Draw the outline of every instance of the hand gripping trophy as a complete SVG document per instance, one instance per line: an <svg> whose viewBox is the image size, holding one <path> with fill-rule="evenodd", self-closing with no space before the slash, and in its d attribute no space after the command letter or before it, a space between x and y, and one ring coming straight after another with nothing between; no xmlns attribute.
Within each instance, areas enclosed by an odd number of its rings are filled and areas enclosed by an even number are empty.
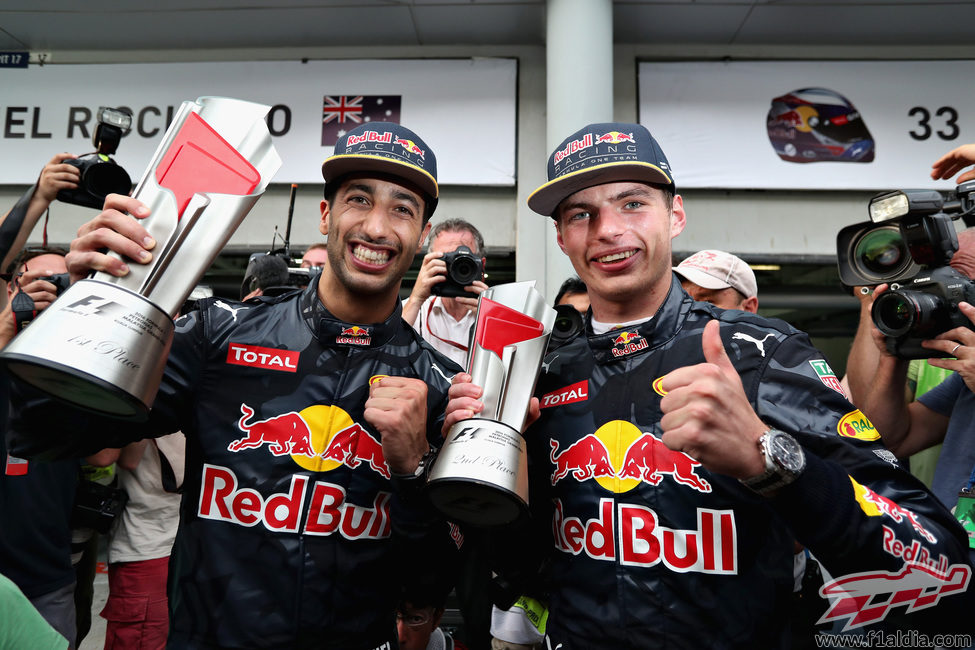
<svg viewBox="0 0 975 650"><path fill-rule="evenodd" d="M474 383L482 387L484 410L474 418L459 422L452 427L434 464L427 486L432 503L451 520L482 526L498 526L515 520L528 506L528 486L526 444L522 435L531 399L557 312L546 304L530 281L495 286L480 295L474 339L468 369Z"/></svg>
<svg viewBox="0 0 975 650"><path fill-rule="evenodd" d="M152 214L141 223L158 243L150 265L132 265L130 273L121 279L100 271L70 287L2 352L0 360L12 374L48 393L77 406L116 417L137 420L145 418L158 390L174 330L174 317L198 281L261 195L281 164L264 120L269 106L229 98L207 97L183 103L133 194L150 208Z"/></svg>

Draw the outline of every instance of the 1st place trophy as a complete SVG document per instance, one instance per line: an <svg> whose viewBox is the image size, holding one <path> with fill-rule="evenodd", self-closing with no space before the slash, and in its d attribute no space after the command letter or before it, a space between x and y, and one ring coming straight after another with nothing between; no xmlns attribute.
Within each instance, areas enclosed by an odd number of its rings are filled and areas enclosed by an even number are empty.
<svg viewBox="0 0 975 650"><path fill-rule="evenodd" d="M261 195L281 164L264 119L270 106L227 98L207 97L182 104L132 195L150 207L151 215L140 222L156 241L152 261L146 265L131 263L129 273L121 279L100 271L72 285L0 353L0 360L15 377L76 406L115 417L137 420L145 419L159 387L174 330L173 319L203 274Z"/></svg>
<svg viewBox="0 0 975 650"><path fill-rule="evenodd" d="M493 286L480 295L475 331L468 371L474 384L482 386L484 410L473 418L459 422L450 429L432 469L427 486L431 502L449 519L479 526L496 526L512 522L528 507L528 487L526 445L522 433L525 426L530 402L557 312L546 304L531 281Z"/></svg>

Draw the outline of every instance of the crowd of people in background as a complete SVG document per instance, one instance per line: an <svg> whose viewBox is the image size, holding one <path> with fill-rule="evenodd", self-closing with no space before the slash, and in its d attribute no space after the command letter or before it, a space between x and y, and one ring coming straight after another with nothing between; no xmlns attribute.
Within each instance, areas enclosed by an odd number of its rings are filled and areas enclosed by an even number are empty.
<svg viewBox="0 0 975 650"><path fill-rule="evenodd" d="M946 583L952 570L970 577L969 540L950 509L975 492L975 305L958 305L971 325L953 328L924 343L934 358L907 361L891 353L872 319L872 306L888 285L855 288L861 311L842 385L803 332L760 316L756 274L742 258L718 249L701 250L672 265L670 244L689 220L664 153L649 131L637 124L592 124L568 137L549 159L548 179L529 199L529 207L554 222L556 240L577 271L559 289L553 304L575 310L575 328L548 349L526 432L531 463L531 513L503 531L465 529L445 520L427 503L421 487L446 431L483 409L481 390L466 372L480 294L487 289L487 246L476 226L460 219L431 220L439 198L436 158L418 135L400 125L372 123L345 134L321 169L326 186L319 228L328 241L308 247L300 261L262 252L249 259L238 296L204 299L182 316L161 393L148 424L125 424L71 411L5 377L0 380L0 648L76 648L90 630L93 570L101 536L107 555L106 649L234 646L501 650L672 647L812 647L815 632L849 630L852 604L838 612L823 586L865 575L892 576L924 552ZM58 153L43 167L36 182L1 220L0 349L55 300L67 281L95 270L123 275L109 231L145 247L140 233L122 225L141 204L113 194L68 250L25 244L60 190L77 187L79 170ZM912 629L957 630L971 599L949 592L923 613L892 611L886 622ZM227 343L302 352L291 375L260 367L233 374L225 363ZM286 414L314 448L254 453L266 443L253 432ZM965 145L934 162L932 179L975 179L975 145ZM78 512L86 493L123 495L111 525L98 532ZM571 141L608 131L634 133L630 154L598 142L596 157L569 155ZM465 249L481 270L456 293L449 293L447 257ZM975 229L960 230L951 266L975 281ZM382 127L426 152L394 157L362 135ZM420 268L409 292L401 284L416 256ZM849 434L842 424L858 418L870 425ZM460 621L444 619L450 602L459 607ZM931 489L908 477L902 462ZM279 532L304 533L300 542Z"/></svg>

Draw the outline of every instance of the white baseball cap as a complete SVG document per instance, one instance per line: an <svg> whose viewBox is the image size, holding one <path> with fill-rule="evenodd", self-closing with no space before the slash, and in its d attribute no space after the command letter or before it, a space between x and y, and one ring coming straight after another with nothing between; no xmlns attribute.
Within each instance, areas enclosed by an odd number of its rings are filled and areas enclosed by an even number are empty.
<svg viewBox="0 0 975 650"><path fill-rule="evenodd" d="M707 249L697 252L680 262L673 270L682 277L704 288L715 290L729 288L734 288L747 298L757 296L757 282L754 273L747 263L736 256L720 250Z"/></svg>

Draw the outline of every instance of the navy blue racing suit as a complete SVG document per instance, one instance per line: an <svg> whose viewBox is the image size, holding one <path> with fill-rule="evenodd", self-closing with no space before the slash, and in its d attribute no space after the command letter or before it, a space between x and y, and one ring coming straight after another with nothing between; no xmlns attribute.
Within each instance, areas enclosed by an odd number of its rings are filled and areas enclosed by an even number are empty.
<svg viewBox="0 0 975 650"><path fill-rule="evenodd" d="M971 575L966 536L950 513L882 447L876 429L846 398L836 376L805 334L783 322L693 301L674 280L667 299L653 318L641 324L595 336L590 329L547 355L537 386L542 417L526 431L531 466L534 537L546 541L540 591L548 597L547 647L568 650L583 648L787 648L789 611L793 586L793 539L803 544L822 562L835 581L824 601L826 627L865 629L865 625L888 623L910 611L907 626L938 630L971 603L965 592ZM751 405L765 424L793 435L803 446L808 465L798 479L769 498L757 495L732 478L710 472L689 456L667 449L661 441L660 379L675 369L704 362L701 339L705 323L718 319L723 344L740 377Z"/></svg>
<svg viewBox="0 0 975 650"><path fill-rule="evenodd" d="M402 318L400 304L384 323L351 324L335 318L321 305L315 281L306 291L244 304L216 299L202 301L201 308L179 319L163 382L146 424L133 425L75 413L59 425L54 419L65 412L39 396L27 401L19 413L30 434L12 441L17 454L76 453L182 430L187 438L186 467L180 523L170 565L171 647L297 648L396 648L395 607L403 587L446 588L461 535L434 512L419 489L391 479L378 434L362 415L371 380L388 375L422 379L427 385L427 439L438 446L450 377L459 369L425 343Z"/></svg>

